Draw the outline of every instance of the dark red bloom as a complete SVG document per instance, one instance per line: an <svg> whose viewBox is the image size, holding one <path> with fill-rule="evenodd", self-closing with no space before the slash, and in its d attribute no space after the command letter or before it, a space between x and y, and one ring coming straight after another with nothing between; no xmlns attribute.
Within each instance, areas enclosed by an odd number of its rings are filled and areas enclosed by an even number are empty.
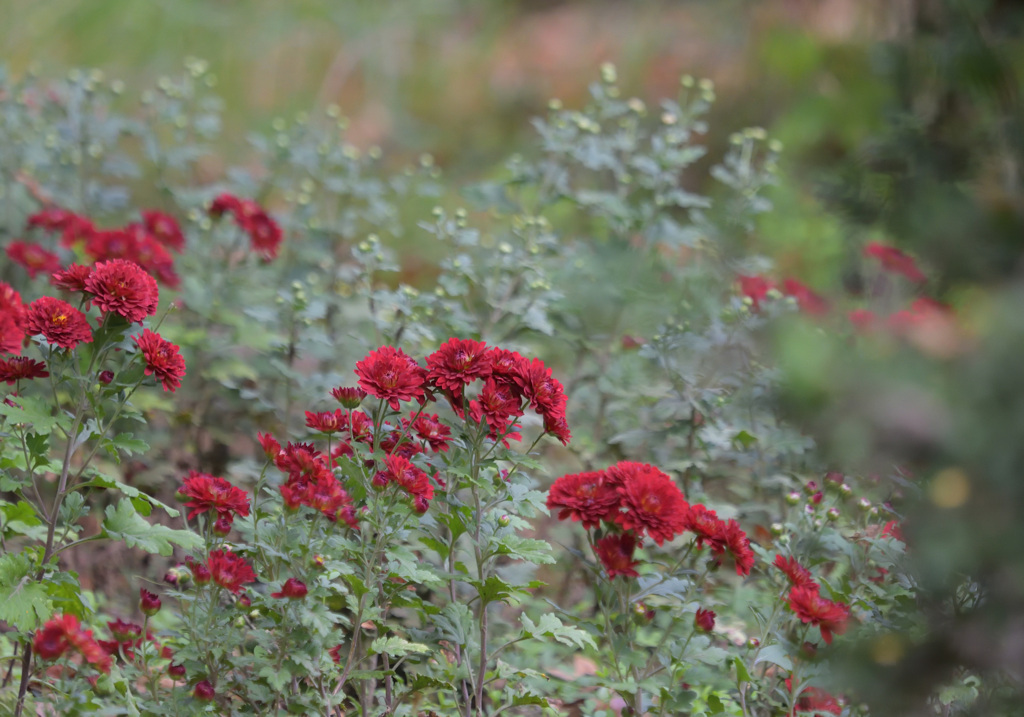
<svg viewBox="0 0 1024 717"><path fill-rule="evenodd" d="M867 333L874 329L878 321L878 319L874 312L864 308L852 310L848 314L848 319L856 331L862 333Z"/></svg>
<svg viewBox="0 0 1024 717"><path fill-rule="evenodd" d="M127 642L132 642L142 637L142 626L119 619L107 623L108 628L115 640L122 643Z"/></svg>
<svg viewBox="0 0 1024 717"><path fill-rule="evenodd" d="M819 626L823 638L827 644L831 644L833 634L844 634L849 616L849 607L844 604L831 601L821 596L817 586L799 585L792 588L789 595L789 607L804 623Z"/></svg>
<svg viewBox="0 0 1024 717"><path fill-rule="evenodd" d="M648 535L660 546L684 530L689 506L679 488L669 476L650 465L626 461L622 461L606 470L612 480L618 484L617 490L620 498L620 511L615 516L615 520L623 529L636 531L638 535Z"/></svg>
<svg viewBox="0 0 1024 717"><path fill-rule="evenodd" d="M755 562L755 556L750 546L750 539L734 520L730 519L725 525L722 534L726 549L733 560L737 574L741 576L748 576Z"/></svg>
<svg viewBox="0 0 1024 717"><path fill-rule="evenodd" d="M437 388L450 393L460 404L463 388L476 379L485 379L491 371L491 363L487 355L486 343L469 339L450 338L433 353L426 357L427 377Z"/></svg>
<svg viewBox="0 0 1024 717"><path fill-rule="evenodd" d="M566 419L564 415L551 414L543 415L544 427L545 432L552 435L556 438L564 445L568 445L571 439L571 433Z"/></svg>
<svg viewBox="0 0 1024 717"><path fill-rule="evenodd" d="M179 347L162 338L159 334L151 331L147 327L141 335L132 337L142 354L146 364L145 375L153 375L162 383L164 390L174 392L181 384L181 380L186 371L185 363L179 352Z"/></svg>
<svg viewBox="0 0 1024 717"><path fill-rule="evenodd" d="M44 659L58 659L70 648L77 650L85 660L103 672L109 672L111 664L110 658L92 636L92 630L82 630L76 616L67 614L53 617L36 634L33 641L33 650Z"/></svg>
<svg viewBox="0 0 1024 717"><path fill-rule="evenodd" d="M477 422L486 420L489 430L488 436L493 440L497 440L501 437L519 439L518 432L507 435L515 418L523 415L520 399L512 386L500 383L489 377L475 400L470 401L470 416Z"/></svg>
<svg viewBox="0 0 1024 717"><path fill-rule="evenodd" d="M795 298L801 310L805 313L811 315L821 315L827 313L829 306L827 301L808 287L795 279L785 279L783 286L783 292L787 295Z"/></svg>
<svg viewBox="0 0 1024 717"><path fill-rule="evenodd" d="M162 604L159 596L140 587L140 602L139 606L141 611L146 615L151 617L157 613L160 609Z"/></svg>
<svg viewBox="0 0 1024 717"><path fill-rule="evenodd" d="M595 552L605 568L609 579L613 579L619 575L627 577L639 577L633 557L635 550L640 544L636 535L630 532L624 533L611 533L600 539L594 546Z"/></svg>
<svg viewBox="0 0 1024 717"><path fill-rule="evenodd" d="M549 489L547 504L549 510L559 509L558 517L561 521L570 518L574 521L580 521L585 529L597 528L602 520L613 522L620 506L620 496L617 488L622 484L604 471L563 475Z"/></svg>
<svg viewBox="0 0 1024 717"><path fill-rule="evenodd" d="M20 356L16 356L6 360L0 358L0 382L5 382L10 385L19 380L49 377L49 373L44 362Z"/></svg>
<svg viewBox="0 0 1024 717"><path fill-rule="evenodd" d="M714 611L701 608L698 608L695 614L694 625L697 630L704 632L710 632L714 629L716 614Z"/></svg>
<svg viewBox="0 0 1024 717"><path fill-rule="evenodd" d="M440 420L437 414L420 414L411 424L411 428L415 435L428 444L432 452L446 452L451 441L450 428Z"/></svg>
<svg viewBox="0 0 1024 717"><path fill-rule="evenodd" d="M212 527L213 534L219 537L225 537L230 534L232 528L234 517L233 513L225 513L223 514L217 514L217 517Z"/></svg>
<svg viewBox="0 0 1024 717"><path fill-rule="evenodd" d="M399 410L400 402L423 398L426 373L417 363L400 349L396 349L390 346L383 346L356 364L355 372L359 378L359 385L369 394L386 401L392 409Z"/></svg>
<svg viewBox="0 0 1024 717"><path fill-rule="evenodd" d="M413 500L415 510L421 513L426 511L429 502L433 497L434 490L429 477L425 472L414 465L407 459L399 455L392 454L385 458L386 469L378 473L380 480L386 485L391 482L397 483Z"/></svg>
<svg viewBox="0 0 1024 717"><path fill-rule="evenodd" d="M113 381L114 377L114 373L109 370L104 370L97 375L97 379L101 384L105 385L109 385Z"/></svg>
<svg viewBox="0 0 1024 717"><path fill-rule="evenodd" d="M795 558L785 558L781 555L777 555L774 564L774 566L780 569L786 576L791 585L798 586L812 586L816 588L816 584L809 570L801 565Z"/></svg>
<svg viewBox="0 0 1024 717"><path fill-rule="evenodd" d="M256 576L251 567L243 558L229 551L221 550L211 551L207 564L212 581L216 584L234 593L241 592L243 584L256 581Z"/></svg>
<svg viewBox="0 0 1024 717"><path fill-rule="evenodd" d="M238 226L250 236L252 248L268 261L276 257L282 234L280 227L255 201L239 198L229 194L221 194L213 200L209 208L210 215L216 218L230 212Z"/></svg>
<svg viewBox="0 0 1024 717"><path fill-rule="evenodd" d="M913 258L899 249L873 241L868 243L863 252L864 256L877 259L886 271L903 275L910 280L919 283L924 282L928 279L923 272L918 268Z"/></svg>
<svg viewBox="0 0 1024 717"><path fill-rule="evenodd" d="M320 452L310 443L293 443L289 442L286 447L278 453L275 459L275 465L282 471L293 477L304 476L308 477L325 468Z"/></svg>
<svg viewBox="0 0 1024 717"><path fill-rule="evenodd" d="M60 258L55 254L36 244L22 241L14 241L7 246L6 252L10 259L24 267L31 278L35 278L39 273L51 274L61 268Z"/></svg>
<svg viewBox="0 0 1024 717"><path fill-rule="evenodd" d="M802 714L809 713L809 717L819 717L824 714L837 715L842 715L842 706L837 698L825 691L815 687L805 687L800 690L796 705L796 710ZM786 678L785 685L788 691L793 692L792 681L792 676Z"/></svg>
<svg viewBox="0 0 1024 717"><path fill-rule="evenodd" d="M242 200L228 193L222 193L215 198L211 203L208 210L209 214L215 218L219 218L226 213L234 214L241 209Z"/></svg>
<svg viewBox="0 0 1024 717"><path fill-rule="evenodd" d="M212 684L207 680L202 680L195 685L193 694L196 699L203 701L213 701L217 695Z"/></svg>
<svg viewBox="0 0 1024 717"><path fill-rule="evenodd" d="M774 282L762 276L753 276L737 275L737 281L739 282L740 292L743 296L750 299L753 310L759 311L761 302L765 300L769 291L776 288Z"/></svg>
<svg viewBox="0 0 1024 717"><path fill-rule="evenodd" d="M566 401L562 384L552 376L552 370L546 366L540 359L535 358L531 361L522 363L514 380L521 388L524 396L528 399L532 408L543 416L552 415L564 415Z"/></svg>
<svg viewBox="0 0 1024 717"><path fill-rule="evenodd" d="M279 442L270 434L257 433L257 438L266 456L269 461L275 461L280 454L282 449Z"/></svg>
<svg viewBox="0 0 1024 717"><path fill-rule="evenodd" d="M0 354L8 353L17 355L21 353L22 347L25 337L25 319L26 309L22 303L20 294L7 283L0 281Z"/></svg>
<svg viewBox="0 0 1024 717"><path fill-rule="evenodd" d="M332 412L306 412L306 426L314 430L327 434L333 434L341 431L347 426L347 414L339 408Z"/></svg>
<svg viewBox="0 0 1024 717"><path fill-rule="evenodd" d="M92 305L108 313L114 313L124 318L130 323L142 323L146 317L156 313L159 302L159 290L156 280L133 262L121 259L96 263L85 283L86 290L94 295Z"/></svg>
<svg viewBox="0 0 1024 717"><path fill-rule="evenodd" d="M187 557L186 562L192 574L193 579L197 585L201 585L209 583L211 579L211 572L206 564L195 562L191 557ZM179 576L179 581L182 579Z"/></svg>
<svg viewBox="0 0 1024 717"><path fill-rule="evenodd" d="M715 511L707 508L701 504L695 504L690 507L685 520L685 529L695 533L697 547L703 547L706 543L718 552L724 551L725 547L724 533L725 523L719 519Z"/></svg>
<svg viewBox="0 0 1024 717"><path fill-rule="evenodd" d="M883 536L890 537L900 541L906 543L900 524L896 520L892 520L885 523L880 534Z"/></svg>
<svg viewBox="0 0 1024 717"><path fill-rule="evenodd" d="M180 253L185 247L185 238L176 219L168 214L153 210L142 211L143 222L146 230L162 244L172 250Z"/></svg>
<svg viewBox="0 0 1024 717"><path fill-rule="evenodd" d="M528 363L526 359L517 352L493 347L487 354L490 365L490 375L499 385L507 385L513 388L517 398L523 395L522 388L515 378L521 376L526 370Z"/></svg>
<svg viewBox="0 0 1024 717"><path fill-rule="evenodd" d="M188 515L189 520L207 511L214 511L218 515L229 514L243 516L249 516L249 496L247 492L230 484L227 480L191 470L178 492L189 500L184 504L192 509Z"/></svg>
<svg viewBox="0 0 1024 717"><path fill-rule="evenodd" d="M51 277L51 284L57 287L73 292L82 292L86 291L86 282L92 271L92 267L75 264L71 264L66 268L53 273Z"/></svg>
<svg viewBox="0 0 1024 717"><path fill-rule="evenodd" d="M86 237L84 249L86 254L96 260L126 259L131 260L137 260L139 238L131 231L126 228L90 232Z"/></svg>
<svg viewBox="0 0 1024 717"><path fill-rule="evenodd" d="M170 664L167 670L169 677L176 681L186 677L186 669L184 665L178 664Z"/></svg>
<svg viewBox="0 0 1024 717"><path fill-rule="evenodd" d="M331 390L331 394L343 407L351 410L358 407L367 394L365 391L357 387L337 387Z"/></svg>
<svg viewBox="0 0 1024 717"><path fill-rule="evenodd" d="M30 304L25 321L26 332L30 335L43 335L47 341L67 349L73 349L81 342L90 343L93 339L87 318L83 313L66 302L52 297L41 297Z"/></svg>
<svg viewBox="0 0 1024 717"><path fill-rule="evenodd" d="M341 651L343 646L339 644L334 647L328 650L328 653L335 664L341 664Z"/></svg>
<svg viewBox="0 0 1024 717"><path fill-rule="evenodd" d="M281 590L278 592L271 593L271 597L277 598L300 599L304 598L308 592L307 586L301 581L295 578L288 578L283 585Z"/></svg>

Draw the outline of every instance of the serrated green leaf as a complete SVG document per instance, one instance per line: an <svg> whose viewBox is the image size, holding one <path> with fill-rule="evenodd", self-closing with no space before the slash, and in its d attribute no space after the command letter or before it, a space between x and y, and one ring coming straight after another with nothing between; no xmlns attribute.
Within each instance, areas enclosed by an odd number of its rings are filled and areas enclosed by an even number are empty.
<svg viewBox="0 0 1024 717"><path fill-rule="evenodd" d="M21 631L32 631L43 621L49 618L52 613L47 594L42 585L34 580L32 574L36 568L35 564L28 556L21 554L8 554L0 557L0 621L8 623Z"/></svg>
<svg viewBox="0 0 1024 717"><path fill-rule="evenodd" d="M429 646L419 643L412 642L397 636L389 636L375 639L370 646L370 652L374 654L380 654L385 653L392 656L400 656L417 653L428 653L432 651Z"/></svg>
<svg viewBox="0 0 1024 717"><path fill-rule="evenodd" d="M172 529L158 524L150 524L137 513L129 500L122 500L115 506L108 506L103 526L105 537L123 542L129 547L137 547L151 553L158 553L165 556L171 555L173 551L171 543L175 543L188 550L197 549L203 544L202 537L188 531Z"/></svg>
<svg viewBox="0 0 1024 717"><path fill-rule="evenodd" d="M524 637L551 637L563 644L575 646L580 649L588 646L596 650L596 644L590 634L577 628L564 625L558 617L550 612L542 615L538 623L534 623L525 612L521 617Z"/></svg>
<svg viewBox="0 0 1024 717"><path fill-rule="evenodd" d="M764 662L770 662L790 672L793 668L793 663L781 646L777 644L773 644L766 647L762 648L755 661L754 665Z"/></svg>
<svg viewBox="0 0 1024 717"><path fill-rule="evenodd" d="M136 488L103 474L94 473L88 481L77 485L76 489L92 487L112 488L119 490L122 494L136 502L136 500L143 500L163 510L171 517L177 517L181 514L179 510L164 503Z"/></svg>

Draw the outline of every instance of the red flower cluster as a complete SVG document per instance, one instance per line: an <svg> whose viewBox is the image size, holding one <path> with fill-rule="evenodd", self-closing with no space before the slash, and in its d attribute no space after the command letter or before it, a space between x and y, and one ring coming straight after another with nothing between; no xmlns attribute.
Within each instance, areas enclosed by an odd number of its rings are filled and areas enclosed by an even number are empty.
<svg viewBox="0 0 1024 717"><path fill-rule="evenodd" d="M393 410L399 410L400 403L423 398L426 378L426 372L410 357L401 350L388 346L383 346L356 364L355 372L359 378L359 386L369 394L387 402Z"/></svg>
<svg viewBox="0 0 1024 717"><path fill-rule="evenodd" d="M66 302L52 297L40 297L29 306L25 319L26 333L30 335L43 335L47 341L67 349L73 349L81 342L90 343L93 339L88 320L83 313Z"/></svg>
<svg viewBox="0 0 1024 717"><path fill-rule="evenodd" d="M178 491L182 498L187 498L186 507L193 508L188 515L189 519L208 511L215 511L218 520L224 519L229 529L235 515L244 517L249 515L249 497L247 492L230 484L227 480L192 470L184 480L183 486Z"/></svg>
<svg viewBox="0 0 1024 717"><path fill-rule="evenodd" d="M271 593L271 597L275 598L302 599L307 595L308 591L307 586L301 581L295 578L288 578L283 585L281 591Z"/></svg>
<svg viewBox="0 0 1024 717"><path fill-rule="evenodd" d="M739 284L740 294L750 300L753 311L759 311L761 302L766 299L769 292L777 287L771 280L761 276L754 276L738 275L737 280Z"/></svg>
<svg viewBox="0 0 1024 717"><path fill-rule="evenodd" d="M22 241L14 241L9 244L6 249L8 257L26 269L31 279L41 273L49 274L60 269L61 262L59 256L36 244Z"/></svg>
<svg viewBox="0 0 1024 717"><path fill-rule="evenodd" d="M781 555L777 555L774 564L774 566L780 569L786 576L791 585L805 587L813 587L817 589L814 579L809 570L801 565L795 558L785 558Z"/></svg>
<svg viewBox="0 0 1024 717"><path fill-rule="evenodd" d="M60 208L50 208L28 217L28 229L37 228L45 231L61 233L60 244L70 248L80 244L85 254L97 261L120 259L136 263L163 283L172 287L178 286L180 280L174 268L174 259L168 248L179 251L183 248L184 238L179 225L170 215L151 211L143 212L144 224L132 223L120 228L100 230L88 218ZM56 272L59 268L59 264L48 269L48 273Z"/></svg>
<svg viewBox="0 0 1024 717"><path fill-rule="evenodd" d="M406 458L400 455L392 454L385 457L385 469L377 473L373 479L373 486L383 488L392 483L399 485L412 499L414 508L418 513L425 513L429 506L429 501L433 498L434 490L430 478L427 473L415 466Z"/></svg>
<svg viewBox="0 0 1024 717"><path fill-rule="evenodd" d="M252 249L262 257L264 261L270 261L276 258L283 234L279 226L269 214L253 200L241 199L229 194L221 194L213 200L209 208L210 215L218 219L226 213L231 214L236 224L250 236Z"/></svg>
<svg viewBox="0 0 1024 717"><path fill-rule="evenodd" d="M358 519L350 497L326 464L322 455L310 444L295 444L289 443L285 449L279 450L273 459L277 467L288 475L286 482L279 487L287 507L294 510L304 505L319 511L332 522L342 520L352 528L358 528ZM261 438L269 457L271 450L267 448L269 435Z"/></svg>
<svg viewBox="0 0 1024 717"><path fill-rule="evenodd" d="M6 382L9 386L19 380L48 377L49 373L45 363L25 357L16 356L6 360L0 359L0 382Z"/></svg>
<svg viewBox="0 0 1024 717"><path fill-rule="evenodd" d="M836 697L819 688L811 687L806 687L800 690L795 709L801 713L809 713L813 716L823 714L842 715L842 706ZM793 694L792 676L786 678L785 683L786 689Z"/></svg>
<svg viewBox="0 0 1024 717"><path fill-rule="evenodd" d="M0 354L20 354L25 337L25 329L26 309L23 304L19 293L8 284L0 281Z"/></svg>
<svg viewBox="0 0 1024 717"><path fill-rule="evenodd" d="M146 364L145 375L155 375L162 384L165 391L174 392L181 384L181 380L186 371L185 363L179 352L179 347L162 338L159 334L151 331L147 327L141 335L132 337L142 354Z"/></svg>
<svg viewBox="0 0 1024 717"><path fill-rule="evenodd" d="M794 279L790 278L783 281L783 293L787 296L795 298L801 310L805 313L814 316L818 316L826 314L829 309L829 304L823 297L812 291L809 287Z"/></svg>
<svg viewBox="0 0 1024 717"><path fill-rule="evenodd" d="M816 584L795 584L789 595L789 608L806 624L810 624L819 627L822 637L827 644L831 644L833 634L844 634L850 610L847 605L829 600L820 595L819 589Z"/></svg>
<svg viewBox="0 0 1024 717"><path fill-rule="evenodd" d="M103 672L110 672L111 660L100 645L92 636L92 630L82 630L76 616L66 614L54 617L35 633L33 641L33 652L44 660L55 660L62 657L71 647L80 653L84 660Z"/></svg>
<svg viewBox="0 0 1024 717"><path fill-rule="evenodd" d="M243 584L256 581L256 576L251 567L243 558L229 551L221 550L213 550L210 555L205 567L207 571L208 579L233 593L241 592ZM194 572L195 582L200 583L199 575Z"/></svg>
<svg viewBox="0 0 1024 717"><path fill-rule="evenodd" d="M917 266L913 258L899 249L873 241L868 243L863 251L864 256L877 260L886 271L902 275L911 281L918 283L927 282L927 277Z"/></svg>
<svg viewBox="0 0 1024 717"><path fill-rule="evenodd" d="M159 302L159 291L157 281L133 262L121 259L96 263L84 281L84 290L93 295L92 305L105 312L119 315L130 323L142 323L146 317L156 313ZM58 274L64 282L68 280L66 273Z"/></svg>

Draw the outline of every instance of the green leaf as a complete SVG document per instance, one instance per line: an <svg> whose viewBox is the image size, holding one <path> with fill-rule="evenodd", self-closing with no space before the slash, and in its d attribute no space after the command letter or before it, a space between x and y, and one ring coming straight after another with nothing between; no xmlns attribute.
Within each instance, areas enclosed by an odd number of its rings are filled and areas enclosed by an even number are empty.
<svg viewBox="0 0 1024 717"><path fill-rule="evenodd" d="M47 594L42 584L35 581L32 574L36 569L34 561L24 554L8 554L0 557L0 621L6 622L22 632L34 630L41 622L49 618L52 613Z"/></svg>
<svg viewBox="0 0 1024 717"><path fill-rule="evenodd" d="M188 550L197 549L204 543L201 537L188 531L171 529L165 526L149 523L138 514L129 500L121 500L116 507L108 506L105 512L107 517L103 524L105 536L111 539L123 541L128 547L138 547L150 553L158 553L165 556L171 555L173 550L171 543L175 543Z"/></svg>
<svg viewBox="0 0 1024 717"><path fill-rule="evenodd" d="M738 444L743 450L747 450L758 441L758 438L745 430L741 430L733 436L733 440L734 444Z"/></svg>
<svg viewBox="0 0 1024 717"><path fill-rule="evenodd" d="M104 474L94 473L87 482L76 485L76 489L92 487L112 488L118 490L124 495L131 499L133 503L137 505L139 501L144 501L163 510L171 517L176 517L180 516L180 511L164 503L136 488ZM148 511L140 511L146 515L150 515Z"/></svg>
<svg viewBox="0 0 1024 717"><path fill-rule="evenodd" d="M741 688L742 683L751 681L751 677L743 661L738 657L734 657L733 662L736 670L737 680L737 686Z"/></svg>
<svg viewBox="0 0 1024 717"><path fill-rule="evenodd" d="M762 648L754 664L758 664L762 662L770 662L790 672L793 668L793 663L779 644L774 644L769 646Z"/></svg>
<svg viewBox="0 0 1024 717"><path fill-rule="evenodd" d="M277 692L281 692L291 679L291 675L287 668L283 666L279 668L269 665L262 667L258 674L266 679L272 688Z"/></svg>
<svg viewBox="0 0 1024 717"><path fill-rule="evenodd" d="M432 650L429 646L419 643L412 642L397 636L376 638L370 645L370 652L373 654L380 654L385 653L392 656L402 656L407 654L420 653L430 653Z"/></svg>
<svg viewBox="0 0 1024 717"><path fill-rule="evenodd" d="M590 634L578 628L563 625L560 619L552 613L544 613L536 624L524 613L521 617L524 637L551 637L565 645L575 646L580 649L588 646L596 650L596 644Z"/></svg>
<svg viewBox="0 0 1024 717"><path fill-rule="evenodd" d="M134 438L134 433L120 433L112 438L105 440L103 446L112 457L120 464L120 454L123 453L128 455L143 454L149 451L149 445L144 441Z"/></svg>
<svg viewBox="0 0 1024 717"><path fill-rule="evenodd" d="M66 571L61 571L47 576L45 583L45 590L51 601L54 609L63 613L70 613L82 618L90 611L82 600L82 591L77 573Z"/></svg>
<svg viewBox="0 0 1024 717"><path fill-rule="evenodd" d="M48 403L44 403L40 399L29 396L19 396L15 399L19 405L10 405L6 403L0 403L0 415L7 417L10 424L31 424L34 433L40 436L51 433L55 425L67 423L51 415L51 409Z"/></svg>

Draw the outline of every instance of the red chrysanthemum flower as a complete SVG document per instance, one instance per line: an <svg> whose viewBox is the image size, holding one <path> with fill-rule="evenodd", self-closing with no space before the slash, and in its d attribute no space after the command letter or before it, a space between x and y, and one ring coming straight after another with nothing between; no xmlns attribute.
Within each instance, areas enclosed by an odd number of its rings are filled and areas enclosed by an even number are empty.
<svg viewBox="0 0 1024 717"><path fill-rule="evenodd" d="M905 543L907 542L902 531L901 525L895 519L890 521L886 522L881 531L881 536L890 537Z"/></svg>
<svg viewBox="0 0 1024 717"><path fill-rule="evenodd" d="M244 517L249 515L249 496L247 492L234 486L225 479L191 470L178 492L189 500L184 505L192 509L188 515L190 520L197 515L213 510L217 515L232 514Z"/></svg>
<svg viewBox="0 0 1024 717"><path fill-rule="evenodd" d="M66 268L52 274L50 283L57 287L73 292L82 292L86 291L86 282L92 271L92 267L75 264L71 264Z"/></svg>
<svg viewBox="0 0 1024 717"><path fill-rule="evenodd" d="M379 484L387 485L392 482L396 483L413 499L416 512L425 512L429 501L433 498L434 491L428 475L405 458L399 455L392 454L385 458L385 470L378 473L375 479Z"/></svg>
<svg viewBox="0 0 1024 717"><path fill-rule="evenodd" d="M275 465L283 472L288 473L290 477L311 476L323 469L324 465L320 452L310 443L293 443L289 442L285 448L279 452L275 458Z"/></svg>
<svg viewBox="0 0 1024 717"><path fill-rule="evenodd" d="M280 591L271 593L271 597L275 598L300 599L304 598L308 592L307 586L301 581L295 578L288 578L283 585Z"/></svg>
<svg viewBox="0 0 1024 717"><path fill-rule="evenodd" d="M562 384L552 376L552 370L546 366L540 359L535 358L531 361L521 363L519 373L513 378L521 388L524 396L529 400L531 407L541 415L564 415L566 401Z"/></svg>
<svg viewBox="0 0 1024 717"><path fill-rule="evenodd" d="M648 534L659 546L684 530L689 506L681 491L671 478L653 466L627 461L622 461L606 470L610 477L619 484L617 488L620 498L620 511L615 516L615 520L623 529L636 531L638 535Z"/></svg>
<svg viewBox="0 0 1024 717"><path fill-rule="evenodd" d="M737 574L741 576L749 576L755 561L755 556L750 546L750 539L734 520L730 519L725 525L722 534L725 547L734 563Z"/></svg>
<svg viewBox="0 0 1024 717"><path fill-rule="evenodd" d="M360 442L372 446L373 442L373 420L363 411L358 411L354 410L349 413L348 428L349 435L353 441Z"/></svg>
<svg viewBox="0 0 1024 717"><path fill-rule="evenodd" d="M794 279L786 279L783 284L784 294L795 298L800 308L804 313L815 316L827 313L829 308L828 302L821 296L814 292L809 287Z"/></svg>
<svg viewBox="0 0 1024 717"><path fill-rule="evenodd" d="M697 630L708 633L714 630L716 614L713 610L698 608L695 614L694 625Z"/></svg>
<svg viewBox="0 0 1024 717"><path fill-rule="evenodd" d="M602 520L612 521L618 512L620 501L618 487L622 484L603 471L563 475L550 488L546 504L549 510L559 509L558 519L563 520L570 518L574 521L580 521L585 529L597 528Z"/></svg>
<svg viewBox="0 0 1024 717"><path fill-rule="evenodd" d="M487 352L487 359L490 364L490 375L498 384L512 387L517 398L523 395L522 388L515 378L521 376L526 371L529 362L517 352L498 348L493 348Z"/></svg>
<svg viewBox="0 0 1024 717"><path fill-rule="evenodd" d="M159 302L159 288L154 278L133 262L121 259L116 259L97 263L85 282L85 289L93 295L92 305L105 312L119 315L130 323L142 323L147 316L156 314Z"/></svg>
<svg viewBox="0 0 1024 717"><path fill-rule="evenodd" d="M275 461L282 451L280 443L270 434L257 433L257 438L266 456L269 461Z"/></svg>
<svg viewBox="0 0 1024 717"><path fill-rule="evenodd" d="M146 230L162 244L172 250L179 253L185 248L185 238L176 219L168 214L153 210L148 210L141 213Z"/></svg>
<svg viewBox="0 0 1024 717"><path fill-rule="evenodd" d="M211 551L207 564L211 580L216 584L234 593L241 592L243 584L256 581L256 576L251 567L243 558L229 551L221 550Z"/></svg>
<svg viewBox="0 0 1024 717"><path fill-rule="evenodd" d="M814 687L805 687L800 690L796 705L797 711L803 714L809 713L809 717L819 717L825 714L838 716L842 714L842 706L837 698L824 690ZM789 692L793 694L792 676L786 678L785 685Z"/></svg>
<svg viewBox="0 0 1024 717"><path fill-rule="evenodd" d="M437 414L420 414L410 425L411 429L415 435L427 444L433 452L447 452L448 444L452 441L450 428L440 420Z"/></svg>
<svg viewBox="0 0 1024 717"><path fill-rule="evenodd" d="M520 400L512 386L500 383L488 377L477 398L470 402L470 415L473 420L479 422L486 419L489 430L488 437L494 440L504 436L519 440L518 432L506 436L514 419L523 415Z"/></svg>
<svg viewBox="0 0 1024 717"><path fill-rule="evenodd" d="M108 622L107 626L115 640L119 642L132 642L142 637L142 626L137 624L125 621L119 618Z"/></svg>
<svg viewBox="0 0 1024 717"><path fill-rule="evenodd" d="M0 382L6 382L9 386L19 380L24 380L49 377L49 373L44 362L39 361L25 357L18 356L5 360L0 358Z"/></svg>
<svg viewBox="0 0 1024 717"><path fill-rule="evenodd" d="M283 235L282 231L276 221L261 207L253 200L244 200L239 209L235 214L236 220L240 227L249 234L253 250L257 253L267 262L276 258Z"/></svg>
<svg viewBox="0 0 1024 717"><path fill-rule="evenodd" d="M612 533L598 540L594 547L595 552L605 569L610 580L619 575L626 577L639 577L633 557L635 550L640 544L636 535L630 532L624 533Z"/></svg>
<svg viewBox="0 0 1024 717"><path fill-rule="evenodd" d="M97 231L93 231L87 236L84 248L85 253L96 261L103 260L120 259L137 260L138 237L126 228Z"/></svg>
<svg viewBox="0 0 1024 717"><path fill-rule="evenodd" d="M811 586L816 588L816 584L812 575L808 569L804 567L794 558L785 558L781 555L777 555L774 564L774 566L780 569L786 576L791 585L798 586Z"/></svg>
<svg viewBox="0 0 1024 717"><path fill-rule="evenodd" d="M878 319L874 312L864 308L852 310L848 314L848 318L851 324L857 332L866 333L874 329L878 321Z"/></svg>
<svg viewBox="0 0 1024 717"><path fill-rule="evenodd" d="M833 634L841 634L845 632L850 611L847 605L829 600L821 596L817 586L805 585L793 586L789 594L789 607L800 619L803 623L819 626L823 638L827 644L831 644Z"/></svg>
<svg viewBox="0 0 1024 717"><path fill-rule="evenodd" d="M333 434L341 431L347 426L347 413L337 408L334 412L306 412L306 426L316 431L328 434Z"/></svg>
<svg viewBox="0 0 1024 717"><path fill-rule="evenodd" d="M228 193L222 193L215 198L211 203L208 210L209 214L215 218L219 218L226 213L236 214L240 209L242 204L242 200Z"/></svg>
<svg viewBox="0 0 1024 717"><path fill-rule="evenodd" d="M760 309L761 302L765 300L769 292L776 288L774 282L762 276L752 276L738 275L737 278L739 285L741 295L750 299L752 308L756 311Z"/></svg>
<svg viewBox="0 0 1024 717"><path fill-rule="evenodd" d="M157 240L151 236L139 225L130 225L127 229L135 233L137 237L134 254L131 258L146 270L155 276L159 282L173 288L177 288L180 284L180 278L174 268L174 258L166 248Z"/></svg>
<svg viewBox="0 0 1024 717"><path fill-rule="evenodd" d="M863 251L864 256L876 259L886 271L903 275L912 282L921 283L927 281L927 277L917 266L913 258L902 250L873 241L868 243Z"/></svg>
<svg viewBox="0 0 1024 717"><path fill-rule="evenodd" d="M63 231L68 225L81 218L80 216L68 210L57 207L51 207L31 215L27 218L27 228L40 228L49 231Z"/></svg>
<svg viewBox="0 0 1024 717"><path fill-rule="evenodd" d="M111 664L110 658L92 636L92 630L82 630L75 615L61 615L50 619L36 634L33 641L33 650L44 659L58 659L70 648L77 650L85 660L103 672L109 672Z"/></svg>
<svg viewBox="0 0 1024 717"><path fill-rule="evenodd" d="M0 282L0 354L8 353L16 355L20 354L25 337L25 308L21 300L20 294L5 282Z"/></svg>
<svg viewBox="0 0 1024 717"><path fill-rule="evenodd" d="M343 407L351 410L359 407L367 393L360 388L356 387L337 387L331 390L331 394Z"/></svg>
<svg viewBox="0 0 1024 717"><path fill-rule="evenodd" d="M75 348L81 342L90 343L93 339L87 318L83 313L66 302L52 297L41 297L30 304L25 321L26 332L30 335L42 335L49 342L70 350Z"/></svg>
<svg viewBox="0 0 1024 717"><path fill-rule="evenodd" d="M571 433L566 419L564 415L548 414L543 417L545 432L552 435L556 438L564 445L568 445L571 439Z"/></svg>
<svg viewBox="0 0 1024 717"><path fill-rule="evenodd" d="M179 352L179 347L162 338L159 334L151 331L147 327L141 335L132 337L142 353L146 364L145 375L154 375L163 385L164 391L174 392L181 384L181 380L186 371L185 363Z"/></svg>
<svg viewBox="0 0 1024 717"><path fill-rule="evenodd" d="M60 259L57 255L36 244L22 241L14 241L7 246L6 252L10 259L25 268L31 278L35 278L39 273L50 274L60 269L61 264Z"/></svg>
<svg viewBox="0 0 1024 717"><path fill-rule="evenodd" d="M400 349L396 349L390 346L383 346L356 364L355 372L359 378L359 385L369 394L387 401L393 410L399 410L400 402L423 398L426 373L417 363Z"/></svg>
<svg viewBox="0 0 1024 717"><path fill-rule="evenodd" d="M451 338L426 358L427 376L430 381L441 390L449 392L456 400L461 399L463 387L477 379L485 379L491 371L491 363L487 355L486 343L469 339Z"/></svg>

